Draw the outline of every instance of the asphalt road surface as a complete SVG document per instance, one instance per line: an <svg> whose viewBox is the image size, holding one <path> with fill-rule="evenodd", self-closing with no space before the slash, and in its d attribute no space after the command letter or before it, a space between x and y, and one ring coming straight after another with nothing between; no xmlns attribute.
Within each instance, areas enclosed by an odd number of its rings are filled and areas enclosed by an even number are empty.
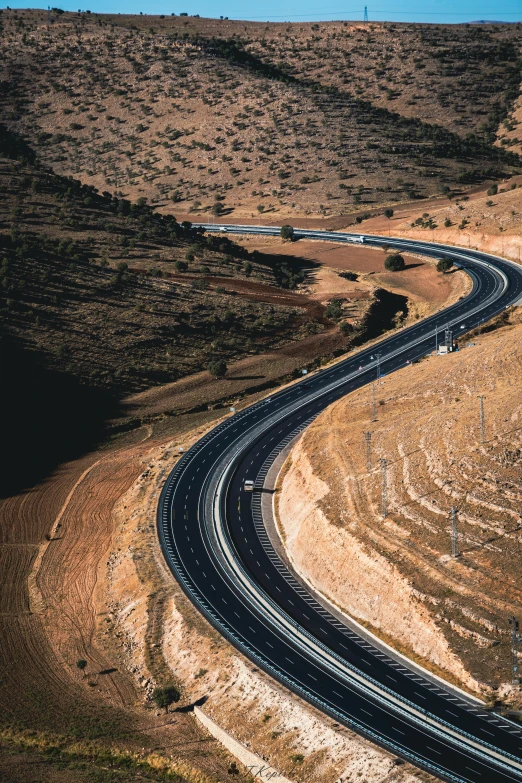
<svg viewBox="0 0 522 783"><path fill-rule="evenodd" d="M476 251L411 240L366 236L363 241L372 246L386 245L432 257L449 256L473 278L472 293L444 311L397 332L368 348L231 416L193 446L178 462L164 485L158 509L158 533L167 564L189 597L205 616L240 651L285 686L341 723L393 753L443 780L494 783L522 780L522 730L514 723L483 709L481 703L382 649L329 613L294 577L271 546L260 511L263 482L269 468L284 446L326 407L344 395L434 351L436 339L441 342L448 324L457 338L522 298L522 267ZM361 235L296 229L294 236L340 242L360 241ZM207 230L243 234L279 234L279 228L203 225ZM254 493L244 491L244 479L256 481Z"/></svg>

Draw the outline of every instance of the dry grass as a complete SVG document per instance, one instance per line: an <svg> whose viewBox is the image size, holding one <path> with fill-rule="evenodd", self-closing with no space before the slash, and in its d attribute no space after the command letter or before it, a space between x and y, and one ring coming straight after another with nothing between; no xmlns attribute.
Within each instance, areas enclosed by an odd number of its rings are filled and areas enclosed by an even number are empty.
<svg viewBox="0 0 522 783"><path fill-rule="evenodd" d="M316 478L327 483L317 507L324 516L324 544L337 535L335 528L358 540L370 563L386 562L397 575L395 588L374 587L381 599L360 606L361 617L418 653L423 643L421 625L433 623L442 641L449 646L446 660L438 663L465 682L467 674L486 689L509 693L510 665L510 639L506 616L521 613L522 601L516 575L520 568L520 417L522 413L516 380L520 373L520 314L516 310L508 324L500 318L491 334L466 338L457 354L426 359L387 378L378 391L378 422L371 424L371 400L367 390L361 390L333 405L307 430L300 447L311 463ZM344 545L339 547L339 562L320 559L328 574L319 572L315 558L304 564L341 603L354 599L334 580L334 574L351 572L356 564L342 559L350 555ZM381 496L380 458L388 459L388 514L384 524L380 518ZM450 507L457 507L460 557L451 559ZM485 395L486 439L480 442L478 394ZM400 615L404 590L409 594L414 616L424 617L417 627L408 614ZM367 471L364 432L372 429L372 471ZM387 625L386 616L393 618L393 626ZM430 660L429 650L424 646L424 656ZM284 491L293 493L291 482ZM432 640L432 653L439 647Z"/></svg>
<svg viewBox="0 0 522 783"><path fill-rule="evenodd" d="M142 195L165 211L207 215L216 200L233 217L257 214L258 207L273 216L293 214L348 214L376 205L429 195L496 176L521 164L506 152L515 142L494 147L498 123L506 119L514 129L517 117L510 118L520 83L518 26L459 26L333 23L315 24L259 24L174 17L137 17L64 14L48 26L45 12L3 12L5 73L9 87L2 106L10 125L38 143L42 159L61 173L79 175L86 183L135 199ZM37 50L40 68L33 68Z"/></svg>

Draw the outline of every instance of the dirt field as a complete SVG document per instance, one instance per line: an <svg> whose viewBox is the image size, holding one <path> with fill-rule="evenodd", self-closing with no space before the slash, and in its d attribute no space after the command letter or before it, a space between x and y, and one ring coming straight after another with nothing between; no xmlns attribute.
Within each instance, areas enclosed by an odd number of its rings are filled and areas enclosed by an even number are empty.
<svg viewBox="0 0 522 783"><path fill-rule="evenodd" d="M460 272L444 275L437 272L433 261L403 253L407 268L397 274L384 271L385 251L368 247L353 247L307 240L283 244L277 239L260 240L254 237L243 236L241 242L251 250L256 249L266 254L272 253L294 255L319 266L308 275L310 296L322 302L338 297L345 297L355 305L354 317L361 317L361 307L371 291L379 287L407 297L412 318L431 313L457 299L469 290L469 279ZM358 281L349 281L339 276L339 272L351 271L358 273Z"/></svg>
<svg viewBox="0 0 522 783"><path fill-rule="evenodd" d="M522 598L517 579L521 557L520 478L520 398L517 381L521 364L521 316L518 310L512 316L513 325L501 325L490 333L463 339L460 351L447 357L432 357L389 376L377 390L378 422L372 423L371 398L367 389L352 394L332 406L309 428L292 455L279 507L286 543L298 568L339 604L393 643L471 689L519 703L520 695L510 685L510 633L506 617L522 613ZM388 507L386 521L381 520L381 471L378 460L387 459ZM460 557L451 558L451 506L457 510ZM485 395L485 442L481 442L478 395ZM372 469L368 471L364 432L372 430Z"/></svg>

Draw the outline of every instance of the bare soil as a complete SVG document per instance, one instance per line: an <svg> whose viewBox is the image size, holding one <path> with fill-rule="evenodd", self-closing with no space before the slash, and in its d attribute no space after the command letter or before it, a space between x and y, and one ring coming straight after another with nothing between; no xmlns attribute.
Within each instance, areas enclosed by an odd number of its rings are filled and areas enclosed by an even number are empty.
<svg viewBox="0 0 522 783"><path fill-rule="evenodd" d="M516 109L520 83L520 41L517 25L448 26L334 22L318 24L267 24L179 17L139 17L68 13L49 19L44 11L6 11L2 13L4 73L8 86L1 108L8 124L38 143L41 157L59 173L77 175L100 190L120 193L133 200L141 197L169 212L208 216L218 197L224 214L237 216L342 215L392 203L439 194L443 188L460 189L519 169ZM512 132L502 125L500 142L496 147L498 125L506 121Z"/></svg>
<svg viewBox="0 0 522 783"><path fill-rule="evenodd" d="M518 512L520 445L518 421L521 413L516 380L520 367L520 313L516 309L510 318L500 318L483 333L462 339L458 353L428 358L389 377L377 388L378 422L372 423L372 402L367 389L352 394L330 407L304 434L285 477L279 506L286 544L297 566L335 601L393 643L474 691L481 691L490 699L494 693L518 705L520 695L511 688L510 631L505 618L521 613L521 598L517 585L520 550L520 516ZM381 517L381 459L387 459L388 509L384 523ZM451 506L457 509L459 558L451 558ZM486 439L481 443L478 395L485 395ZM368 471L364 432L371 431L372 469Z"/></svg>

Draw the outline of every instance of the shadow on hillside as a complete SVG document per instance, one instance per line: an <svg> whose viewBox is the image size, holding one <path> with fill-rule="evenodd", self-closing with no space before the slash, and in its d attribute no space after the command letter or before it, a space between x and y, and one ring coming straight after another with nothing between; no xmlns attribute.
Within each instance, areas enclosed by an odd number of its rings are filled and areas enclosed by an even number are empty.
<svg viewBox="0 0 522 783"><path fill-rule="evenodd" d="M82 385L77 379L67 373L45 369L36 354L28 351L15 342L0 338L0 352L2 416L2 447L4 467L0 473L0 497L5 497L27 489L43 479L62 462L76 458L94 448L101 439L106 420L118 414L118 403L108 393Z"/></svg>
<svg viewBox="0 0 522 783"><path fill-rule="evenodd" d="M421 262L417 263L414 263L406 264L404 268L405 270L412 269L419 267L426 265L425 264Z"/></svg>
<svg viewBox="0 0 522 783"><path fill-rule="evenodd" d="M310 279L311 275L321 267L321 263L295 255L273 254L261 252L257 252L255 259L256 262L267 266L273 270L277 283L284 288L292 290L300 283Z"/></svg>

